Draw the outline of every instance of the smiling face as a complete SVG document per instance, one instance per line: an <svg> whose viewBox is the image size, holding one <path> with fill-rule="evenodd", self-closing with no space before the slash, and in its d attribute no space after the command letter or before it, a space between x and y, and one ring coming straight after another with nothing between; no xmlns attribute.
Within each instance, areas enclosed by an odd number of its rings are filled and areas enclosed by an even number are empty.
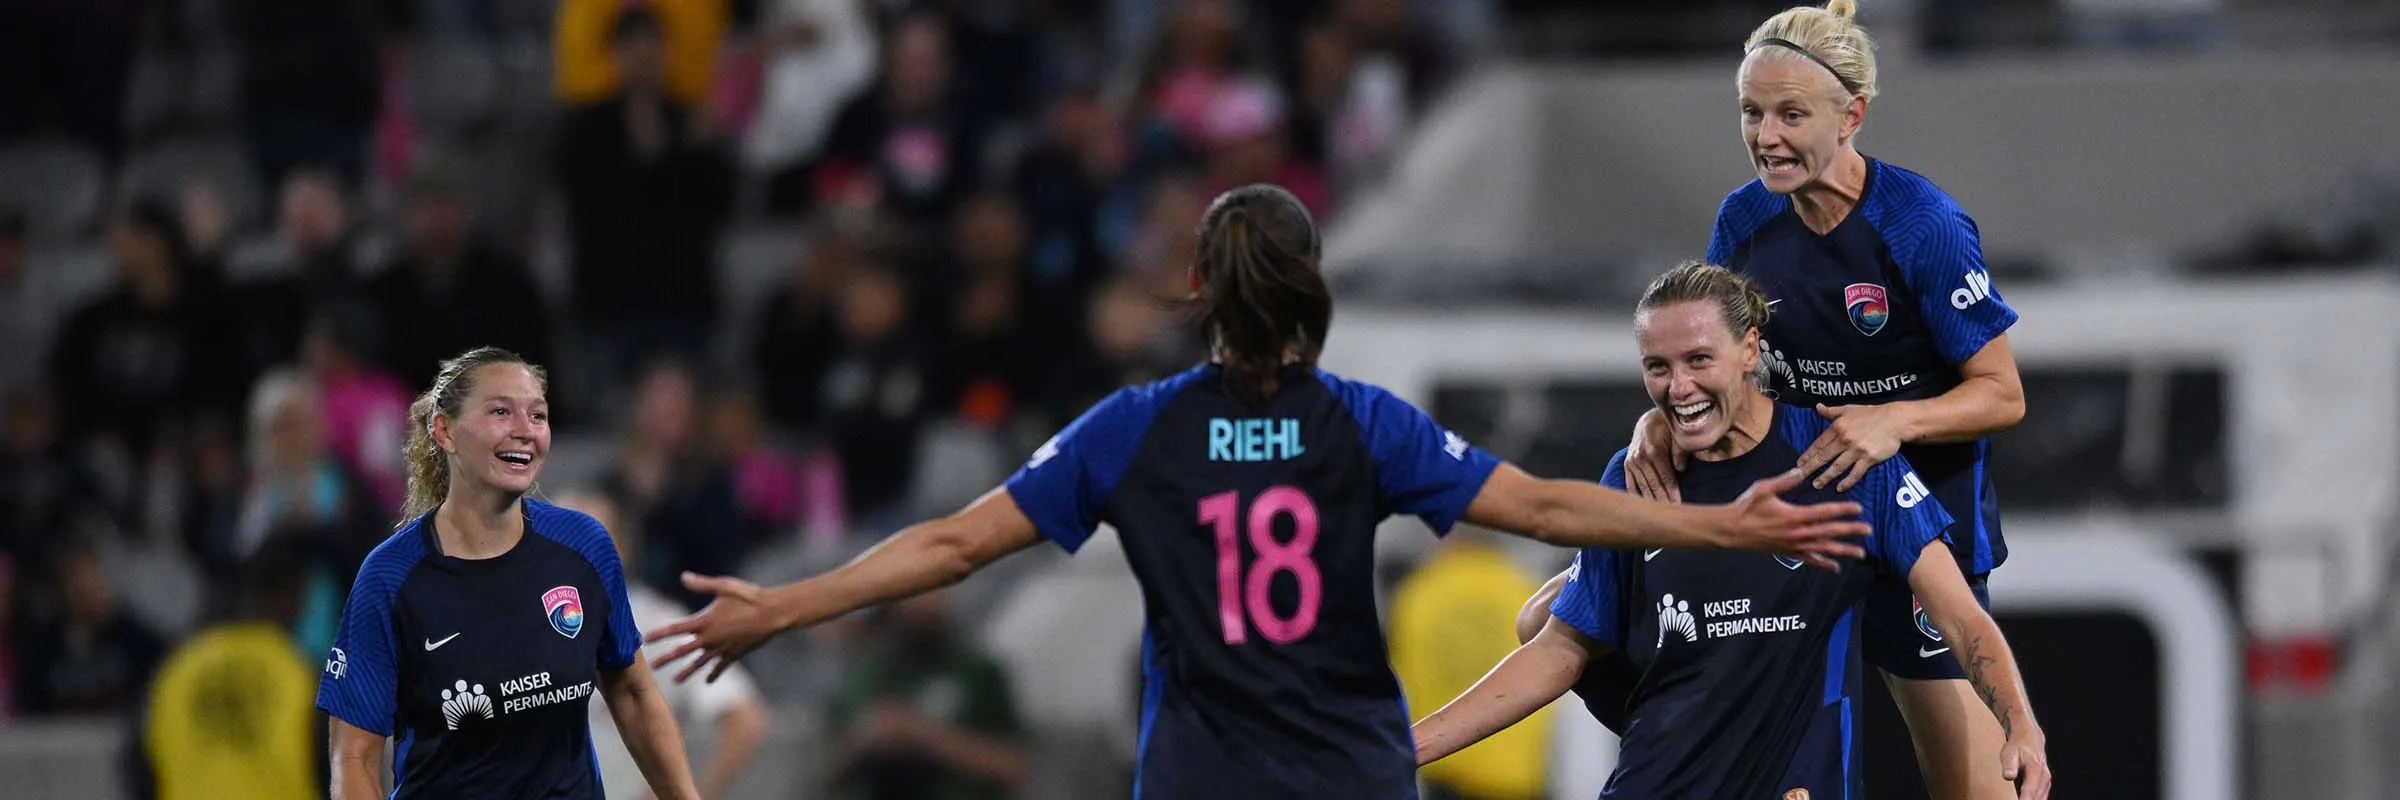
<svg viewBox="0 0 2400 800"><path fill-rule="evenodd" d="M1818 182L1851 146L1851 138L1864 118L1867 99L1850 94L1828 69L1795 52L1771 46L1754 50L1743 62L1738 81L1743 139L1754 169L1766 188L1779 194L1790 194Z"/></svg>
<svg viewBox="0 0 2400 800"><path fill-rule="evenodd" d="M491 363L475 368L470 375L472 389L462 401L456 414L442 413L432 417L432 438L449 459L452 494L471 484L505 496L519 496L532 489L551 443L549 409L542 381L522 363Z"/></svg>
<svg viewBox="0 0 2400 800"><path fill-rule="evenodd" d="M1670 430L1678 450L1693 454L1730 453L1736 444L1730 435L1733 425L1758 403L1770 402L1752 379L1759 362L1759 332L1752 328L1736 337L1718 304L1704 301L1683 301L1648 309L1637 315L1636 330L1647 390L1658 408L1671 422Z"/></svg>

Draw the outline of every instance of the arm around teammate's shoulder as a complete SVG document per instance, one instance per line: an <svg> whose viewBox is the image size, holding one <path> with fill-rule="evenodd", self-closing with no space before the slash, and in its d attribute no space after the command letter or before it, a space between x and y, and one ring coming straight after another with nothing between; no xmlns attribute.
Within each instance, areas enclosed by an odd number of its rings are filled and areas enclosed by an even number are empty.
<svg viewBox="0 0 2400 800"><path fill-rule="evenodd" d="M1777 496L1797 486L1800 475L1794 472L1756 483L1735 503L1724 506L1687 506L1647 500L1591 482L1537 478L1512 465L1504 464L1494 470L1467 508L1464 520L1560 546L1619 548L1715 548L1755 550L1800 558L1831 569L1836 559L1863 556L1863 549L1844 538L1868 535L1870 526L1859 520L1860 505L1848 501L1795 507Z"/></svg>

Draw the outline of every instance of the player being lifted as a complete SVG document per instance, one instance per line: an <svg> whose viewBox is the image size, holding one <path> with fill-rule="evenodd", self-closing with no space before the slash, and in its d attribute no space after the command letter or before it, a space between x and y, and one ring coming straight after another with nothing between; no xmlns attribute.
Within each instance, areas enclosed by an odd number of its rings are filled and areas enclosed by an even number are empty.
<svg viewBox="0 0 2400 800"><path fill-rule="evenodd" d="M1763 332L1778 401L1815 408L1832 423L1802 454L1799 467L1818 485L1851 488L1874 463L1905 454L1934 496L1960 521L1950 532L1953 557L1979 599L1988 606L1986 579L2006 558L1985 437L2017 424L2026 408L2007 332L2019 317L1994 288L1981 251L1978 228L1956 201L1922 175L1861 155L1855 140L1879 87L1872 40L1854 20L1856 0L1832 0L1827 7L1790 8L1761 23L1747 38L1737 84L1743 144L1757 178L1726 196L1715 221L1706 260L1756 279L1778 311ZM1944 800L2005 797L2010 787L1988 757L2004 734L1978 707L1954 643L1924 631L1907 585L1888 579L1869 593L1865 617L1867 661L1882 670L1912 735L1929 789ZM1640 424L1626 471L1635 494L1674 497L1673 468L1684 461L1668 441L1664 415L1651 413Z"/></svg>
<svg viewBox="0 0 2400 800"><path fill-rule="evenodd" d="M1797 561L1754 554L1594 548L1579 553L1541 631L1459 698L1414 726L1420 763L1437 760L1513 724L1562 695L1587 672L1628 676L1615 699L1585 698L1622 738L1622 752L1603 798L1834 798L1864 796L1853 758L1854 697L1860 678L1860 600L1879 579L1899 578L1922 599L1932 623L1957 649L1969 679L2006 734L1992 757L2030 799L2048 796L2045 738L2032 713L2011 650L1953 562L1943 535L1953 521L1903 457L1868 467L1850 489L1802 487L1790 496L1796 501L1856 500L1876 530L1863 562L1837 572L1805 571ZM1647 389L1689 462L1676 478L1683 498L1703 503L1731 498L1757 477L1788 473L1828 423L1811 409L1777 403L1765 394L1760 338L1769 302L1746 277L1693 261L1655 280L1637 307L1636 328ZM1601 479L1606 486L1624 486L1626 454L1620 450Z"/></svg>
<svg viewBox="0 0 2400 800"><path fill-rule="evenodd" d="M1047 538L1072 553L1105 521L1115 527L1146 599L1145 688L1134 795L1148 798L1415 797L1417 783L1406 714L1388 661L1374 600L1372 538L1379 521L1394 513L1418 515L1439 533L1461 519L1559 544L1640 547L1730 547L1772 552L1829 567L1863 551L1846 538L1866 532L1854 502L1790 506L1775 495L1798 485L1797 474L1772 475L1726 507L1688 507L1645 501L1586 482L1537 479L1474 448L1382 388L1339 378L1316 367L1333 305L1319 270L1320 237L1301 202L1279 187L1252 184L1219 196L1204 214L1192 283L1215 349L1212 361L1156 383L1117 391L1062 431L1004 484L958 513L907 528L843 568L771 590L729 578L686 576L687 585L718 598L699 614L657 630L652 637L695 637L657 661L661 667L697 654L679 680L713 664L718 671L777 633L958 581L981 566Z"/></svg>

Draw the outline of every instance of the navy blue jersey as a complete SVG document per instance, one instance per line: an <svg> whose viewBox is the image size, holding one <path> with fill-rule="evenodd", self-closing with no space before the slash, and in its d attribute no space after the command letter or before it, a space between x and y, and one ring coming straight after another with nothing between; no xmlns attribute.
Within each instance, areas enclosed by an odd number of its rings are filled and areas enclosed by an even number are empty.
<svg viewBox="0 0 2400 800"><path fill-rule="evenodd" d="M1882 403L1938 396L1960 383L1957 367L2011 327L2019 316L1999 295L1984 264L1977 226L1953 199L1926 178L1871 158L1858 207L1825 236L1806 227L1786 196L1770 192L1756 179L1730 194L1720 207L1708 252L1709 262L1749 275L1762 287L1773 308L1762 342L1779 400L1802 406ZM1954 552L1963 574L1985 575L2005 560L1995 494L1985 470L1989 442L1980 439L1962 444L1908 444L1902 450L1944 506L1972 524L1955 533Z"/></svg>
<svg viewBox="0 0 2400 800"><path fill-rule="evenodd" d="M1375 602L1373 538L1378 522L1395 513L1417 515L1439 533L1459 519L1498 463L1383 389L1304 367L1285 370L1278 393L1265 403L1245 403L1229 392L1220 367L1205 365L1150 385L1122 390L1104 400L1038 450L1005 487L1042 534L1072 553L1104 521L1115 527L1145 597L1144 694L1135 795L1142 798L1415 797L1416 785L1411 723L1389 661Z"/></svg>
<svg viewBox="0 0 2400 800"><path fill-rule="evenodd" d="M469 560L441 554L432 513L407 524L368 555L360 569L320 682L317 705L329 714L366 731L396 737L396 798L603 798L586 711L601 671L631 667L642 643L627 602L622 568L608 534L592 517L529 499L523 502L527 532L516 546L494 558Z"/></svg>
<svg viewBox="0 0 2400 800"><path fill-rule="evenodd" d="M1584 549L1550 610L1553 616L1614 651L1601 656L1627 662L1634 679L1620 709L1595 709L1621 720L1622 751L1603 798L1778 798L1797 788L1820 800L1861 796L1859 771L1853 765L1854 697L1860 682L1858 603L1879 575L1907 575L1924 549L1941 538L1952 519L1928 494L1903 456L1879 464L1848 494L1803 486L1784 497L1795 504L1856 500L1873 529L1864 561L1848 561L1839 575L1803 566L1800 561L1749 552ZM1791 469L1825 423L1813 411L1778 404L1772 432L1750 451L1728 460L1689 462L1678 479L1685 502L1716 504L1734 501L1753 482ZM1603 484L1623 488L1623 451L1609 465Z"/></svg>

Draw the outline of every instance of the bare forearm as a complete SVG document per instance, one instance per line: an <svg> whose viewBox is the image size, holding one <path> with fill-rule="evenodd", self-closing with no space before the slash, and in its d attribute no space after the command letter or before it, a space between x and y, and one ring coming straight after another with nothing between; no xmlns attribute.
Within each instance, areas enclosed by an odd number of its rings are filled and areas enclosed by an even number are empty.
<svg viewBox="0 0 2400 800"><path fill-rule="evenodd" d="M1893 403L1906 414L1903 441L1909 443L1942 444L1972 441L2009 429L2023 419L2024 403L2021 388L2011 386L1997 375L1973 375L1943 394L1932 398Z"/></svg>
<svg viewBox="0 0 2400 800"><path fill-rule="evenodd" d="M346 755L338 755L330 761L332 800L379 800L382 796L380 774L383 769L379 752L373 757Z"/></svg>
<svg viewBox="0 0 2400 800"><path fill-rule="evenodd" d="M1014 743L996 737L948 725L935 724L927 726L923 742L936 758L985 783L1004 788L1014 787L1024 779L1026 764L1022 750Z"/></svg>
<svg viewBox="0 0 2400 800"><path fill-rule="evenodd" d="M654 794L662 800L697 799L698 795L672 712L654 684L645 685L648 676L625 675L604 688L608 708L626 747Z"/></svg>
<svg viewBox="0 0 2400 800"><path fill-rule="evenodd" d="M1580 654L1538 639L1517 649L1465 693L1413 726L1419 765L1431 763L1472 745L1520 721L1560 697L1572 687L1586 661Z"/></svg>
<svg viewBox="0 0 2400 800"><path fill-rule="evenodd" d="M1725 509L1711 506L1686 506L1650 501L1588 482L1565 480L1537 480L1531 489L1534 501L1522 515L1499 514L1488 522L1477 518L1471 506L1470 521L1518 531L1543 542L1567 547L1658 548L1707 548L1724 546Z"/></svg>
<svg viewBox="0 0 2400 800"><path fill-rule="evenodd" d="M2007 738L2015 739L2020 732L2032 732L2038 729L2013 651L1996 625L1987 616L1953 625L1954 630L1944 630L1958 645L1954 652L1977 695L1998 719Z"/></svg>
<svg viewBox="0 0 2400 800"><path fill-rule="evenodd" d="M999 554L978 554L966 542L942 529L951 520L941 519L910 526L841 567L819 576L773 589L772 606L782 612L783 627L806 626L858 610L925 592L963 580Z"/></svg>

